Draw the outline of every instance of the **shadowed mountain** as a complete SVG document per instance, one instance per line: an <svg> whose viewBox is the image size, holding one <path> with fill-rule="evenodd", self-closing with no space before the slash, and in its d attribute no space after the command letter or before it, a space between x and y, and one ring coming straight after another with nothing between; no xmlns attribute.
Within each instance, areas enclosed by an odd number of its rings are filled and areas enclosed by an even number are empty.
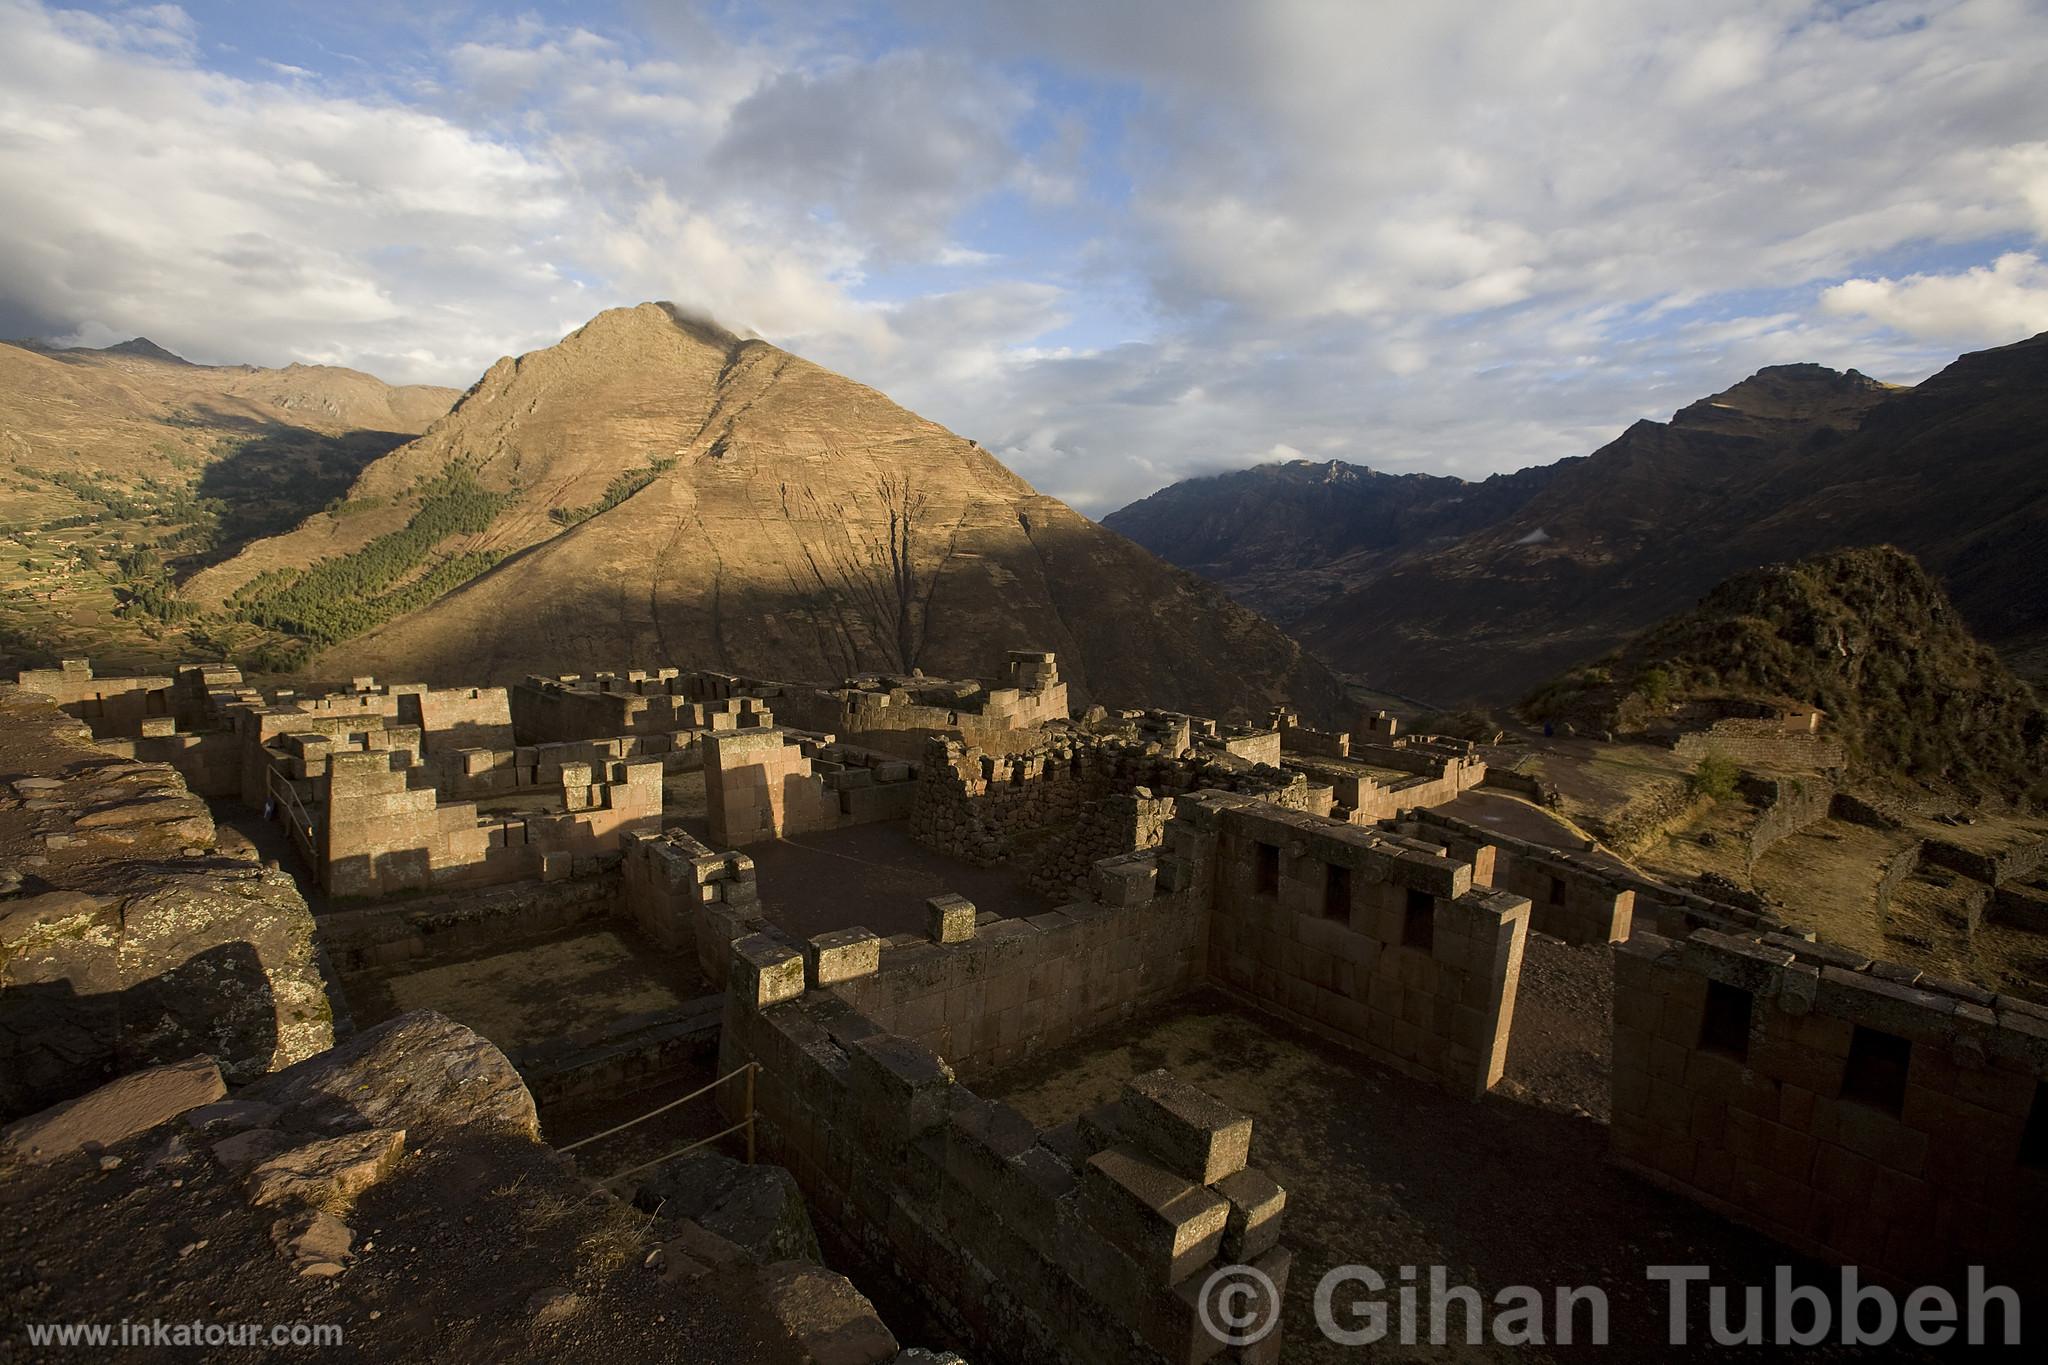
<svg viewBox="0 0 2048 1365"><path fill-rule="evenodd" d="M1595 454L1507 477L1500 502L1479 511L1484 523L1444 543L1397 540L1384 551L1345 551L1295 570L1306 590L1275 616L1323 658L1380 686L1442 703L1509 701L1546 678L1595 657L1742 570L1853 545L1897 543L1942 580L1967 622L2026 675L2048 668L2048 334L2010 346L1965 356L1911 390L1812 365L1776 366L1678 412L1668 423L1639 421ZM1220 581L1249 600L1281 601L1280 567L1244 569L1244 551L1220 541L1200 546L1202 561L1222 566ZM1120 526L1163 493L1109 519Z"/></svg>
<svg viewBox="0 0 2048 1365"><path fill-rule="evenodd" d="M870 669L989 676L1010 648L1054 649L1078 697L1249 716L1286 697L1319 716L1336 714L1337 683L1274 627L1212 587L1040 494L980 448L863 386L759 340L743 340L662 304L607 311L554 347L498 362L428 434L369 465L344 504L197 577L191 594L321 647L312 669L458 682L656 662L823 681Z"/></svg>
<svg viewBox="0 0 2048 1365"><path fill-rule="evenodd" d="M1560 466L1538 467L1477 482L1425 474L1392 475L1344 462L1295 460L1179 482L1106 516L1103 523L1164 558L1225 586L1234 596L1283 623L1297 619L1408 553L1446 544L1506 517L1547 483Z"/></svg>

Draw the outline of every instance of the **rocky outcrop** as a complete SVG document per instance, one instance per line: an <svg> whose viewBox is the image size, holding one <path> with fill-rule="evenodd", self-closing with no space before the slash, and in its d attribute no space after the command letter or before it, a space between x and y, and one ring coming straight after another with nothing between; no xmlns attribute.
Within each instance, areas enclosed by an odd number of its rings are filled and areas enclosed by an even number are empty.
<svg viewBox="0 0 2048 1365"><path fill-rule="evenodd" d="M243 1090L237 1098L277 1108L279 1126L355 1132L380 1127L405 1130L416 1143L432 1142L453 1129L472 1133L484 1129L538 1141L541 1129L532 1096L506 1056L483 1037L435 1012L422 1010L401 1015L330 1050Z"/></svg>
<svg viewBox="0 0 2048 1365"><path fill-rule="evenodd" d="M223 1097L226 1089L218 1066L209 1058L197 1058L186 1062L133 1073L87 1094L24 1119L0 1131L0 1152L33 1163L48 1163L80 1151L97 1152Z"/></svg>
<svg viewBox="0 0 2048 1365"><path fill-rule="evenodd" d="M245 1082L310 1055L332 1042L332 1011L316 966L312 918L293 881L283 873L219 851L211 816L172 768L117 758L93 746L88 731L38 694L0 684L0 1117L22 1114L79 1094L116 1074L204 1054L215 1059L228 1082Z"/></svg>
<svg viewBox="0 0 2048 1365"><path fill-rule="evenodd" d="M652 1175L635 1194L635 1205L674 1218L686 1219L734 1243L760 1261L820 1261L817 1238L794 1178L780 1166L748 1165L717 1154L704 1153L666 1164Z"/></svg>

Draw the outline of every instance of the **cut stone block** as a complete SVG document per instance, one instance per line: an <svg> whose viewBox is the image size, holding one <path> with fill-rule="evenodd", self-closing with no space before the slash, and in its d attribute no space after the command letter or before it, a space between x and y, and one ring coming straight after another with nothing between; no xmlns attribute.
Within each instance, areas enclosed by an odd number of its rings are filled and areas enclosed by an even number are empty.
<svg viewBox="0 0 2048 1365"><path fill-rule="evenodd" d="M812 989L873 974L878 969L882 939L865 928L856 927L812 937L805 946L804 954L806 983Z"/></svg>
<svg viewBox="0 0 2048 1365"><path fill-rule="evenodd" d="M1222 1258L1234 1263L1250 1262L1278 1243L1286 1200L1285 1191L1260 1170L1248 1168L1225 1177L1212 1187L1230 1204L1221 1250Z"/></svg>
<svg viewBox="0 0 2048 1365"><path fill-rule="evenodd" d="M765 934L753 934L733 942L728 987L739 1000L756 1008L762 1008L801 996L805 988L805 965L803 956L782 940Z"/></svg>
<svg viewBox="0 0 2048 1365"><path fill-rule="evenodd" d="M1244 1168L1249 1158L1253 1121L1162 1069L1136 1077L1127 1084L1121 1099L1121 1122L1129 1139L1152 1154L1160 1163L1197 1184L1209 1185Z"/></svg>
<svg viewBox="0 0 2048 1365"><path fill-rule="evenodd" d="M934 943L953 943L969 941L974 937L976 925L976 910L972 902L957 894L946 893L927 899L928 919L928 937Z"/></svg>
<svg viewBox="0 0 2048 1365"><path fill-rule="evenodd" d="M1154 1283L1166 1287L1177 1283L1213 1258L1221 1246L1230 1207L1225 1199L1154 1162L1147 1154L1129 1147L1113 1147L1090 1158L1081 1179L1081 1202L1090 1222L1126 1251Z"/></svg>

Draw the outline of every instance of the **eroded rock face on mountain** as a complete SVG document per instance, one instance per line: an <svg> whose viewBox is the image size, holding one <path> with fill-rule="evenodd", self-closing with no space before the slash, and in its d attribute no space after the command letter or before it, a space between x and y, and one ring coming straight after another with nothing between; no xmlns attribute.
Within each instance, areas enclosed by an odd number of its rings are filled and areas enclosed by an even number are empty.
<svg viewBox="0 0 2048 1365"><path fill-rule="evenodd" d="M289 875L216 851L215 827L205 807L168 766L123 760L93 747L85 729L37 694L0 684L0 1116L15 1116L82 1093L117 1073L203 1054L216 1058L229 1081L247 1081L318 1051L332 1042L332 1011L314 960L313 919Z"/></svg>
<svg viewBox="0 0 2048 1365"><path fill-rule="evenodd" d="M998 669L987 642L1056 651L1077 699L1152 704L1248 718L1286 697L1314 715L1335 710L1336 682L1277 629L1211 587L1035 491L975 444L901 408L879 393L758 340L744 340L654 304L607 312L553 348L498 362L431 432L372 465L355 486L346 515L321 515L194 580L192 594L215 605L320 561L368 553L377 538L416 525L420 488L455 471L489 501L488 523L436 541L442 561L466 555L477 576L315 657L315 672L352 674L388 668L429 681L503 681L527 674L662 662L828 682L867 669L977 677Z"/></svg>

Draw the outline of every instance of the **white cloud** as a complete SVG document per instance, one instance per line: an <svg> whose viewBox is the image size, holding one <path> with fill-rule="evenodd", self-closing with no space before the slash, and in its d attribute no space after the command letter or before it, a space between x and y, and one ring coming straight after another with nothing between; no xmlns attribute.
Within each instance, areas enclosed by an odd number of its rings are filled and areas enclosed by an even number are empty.
<svg viewBox="0 0 2048 1365"><path fill-rule="evenodd" d="M1345 0L1044 0L1029 7L895 0L909 24L869 24L861 6L765 7L736 29L715 6L630 6L631 26L518 17L422 21L415 55L367 87L278 64L275 79L235 79L206 67L207 33L175 8L87 13L0 0L0 333L145 334L204 360L336 359L396 378L466 383L498 354L548 343L604 306L668 297L838 368L987 444L1040 486L1098 513L1182 475L1255 462L1278 450L1475 475L1587 451L1640 415L1661 416L1768 363L1805 359L1910 381L1951 353L2040 331L2048 223L2048 27L2028 0L1757 0L1688 9L1599 0L1569 7L1459 3L1362 7ZM1929 274L1928 256L1997 263Z"/></svg>
<svg viewBox="0 0 2048 1365"><path fill-rule="evenodd" d="M2032 253L2013 252L2000 256L1992 265L1946 275L1916 274L1901 278L1855 278L1822 292L1821 305L1831 315L1864 317L1914 337L1949 339L2007 337L2015 339L2048 330L2048 264Z"/></svg>

